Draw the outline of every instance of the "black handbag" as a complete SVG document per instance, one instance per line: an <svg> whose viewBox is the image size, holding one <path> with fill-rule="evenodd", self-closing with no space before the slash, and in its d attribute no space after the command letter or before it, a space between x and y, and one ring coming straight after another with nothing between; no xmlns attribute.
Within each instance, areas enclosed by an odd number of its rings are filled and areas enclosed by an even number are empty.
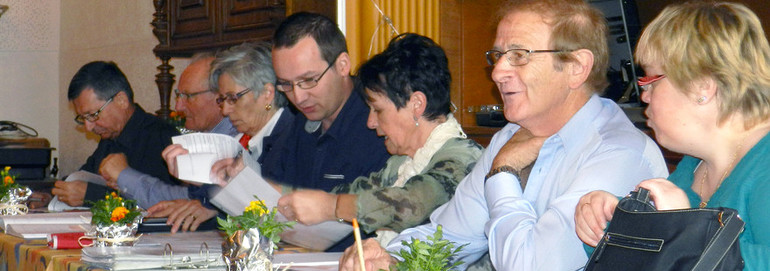
<svg viewBox="0 0 770 271"><path fill-rule="evenodd" d="M742 270L744 265L740 251L738 237L742 231L745 223L739 218L736 210L727 208L692 209L657 211L650 201L648 190L641 188L619 201L605 234L590 257L585 269L593 271L606 270Z"/></svg>

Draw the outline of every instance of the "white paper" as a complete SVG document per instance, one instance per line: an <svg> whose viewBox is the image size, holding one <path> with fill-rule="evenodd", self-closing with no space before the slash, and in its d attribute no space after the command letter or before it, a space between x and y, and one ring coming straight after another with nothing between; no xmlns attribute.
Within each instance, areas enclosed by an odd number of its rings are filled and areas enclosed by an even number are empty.
<svg viewBox="0 0 770 271"><path fill-rule="evenodd" d="M243 147L232 137L227 135L211 133L193 133L172 137L172 143L180 145L189 151L189 154L176 156L176 160L179 175L179 179L188 181L211 184L213 182L210 177L211 166L217 161L222 159L235 157Z"/></svg>
<svg viewBox="0 0 770 271"><path fill-rule="evenodd" d="M6 234L26 239L45 239L53 233L87 232L90 227L90 224L81 223L79 224L13 224L9 225L6 231Z"/></svg>
<svg viewBox="0 0 770 271"><path fill-rule="evenodd" d="M106 180L101 176L87 171L82 170L71 173L66 179L65 182L78 181L83 181L103 186L106 186ZM70 206L65 203L58 200L58 196L54 196L50 202L48 206L48 211L56 211L79 210L88 210L88 207L74 207Z"/></svg>
<svg viewBox="0 0 770 271"><path fill-rule="evenodd" d="M59 213L28 213L27 215L5 216L0 216L0 225L7 230L9 225L18 224L90 224L92 215L91 212L61 212Z"/></svg>
<svg viewBox="0 0 770 271"><path fill-rule="evenodd" d="M296 267L334 267L334 271L338 266L339 260L343 254L342 252L334 252L330 253L293 253L275 254L273 261L273 268L283 268L287 266L291 266L290 270L295 270Z"/></svg>
<svg viewBox="0 0 770 271"><path fill-rule="evenodd" d="M245 167L242 171L231 180L226 187L222 189L211 199L211 203L231 215L241 215L246 207L251 201L255 200L254 195L258 196L260 200L263 200L266 206L271 209L276 206L281 194L251 168ZM352 232L352 226L348 224L334 221L327 221L316 225L308 226L297 223L292 228L285 231L281 236L282 241L299 246L315 250L322 251L327 249L341 240ZM282 214L278 213L276 217L279 221L288 221Z"/></svg>

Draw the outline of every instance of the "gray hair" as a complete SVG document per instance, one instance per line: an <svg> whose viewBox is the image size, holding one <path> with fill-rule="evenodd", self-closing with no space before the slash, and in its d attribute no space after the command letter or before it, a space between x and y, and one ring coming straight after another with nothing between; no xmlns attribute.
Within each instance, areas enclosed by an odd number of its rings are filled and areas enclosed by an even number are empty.
<svg viewBox="0 0 770 271"><path fill-rule="evenodd" d="M275 84L276 78L272 65L271 50L271 45L261 42L259 43L245 43L234 46L224 51L217 53L216 58L211 64L210 83L213 90L218 91L218 85L219 77L223 74L229 74L237 84L251 89L255 98L262 94L264 90L264 85L268 83ZM280 107L287 105L287 100L285 96L282 92L276 90L273 101L273 106Z"/></svg>

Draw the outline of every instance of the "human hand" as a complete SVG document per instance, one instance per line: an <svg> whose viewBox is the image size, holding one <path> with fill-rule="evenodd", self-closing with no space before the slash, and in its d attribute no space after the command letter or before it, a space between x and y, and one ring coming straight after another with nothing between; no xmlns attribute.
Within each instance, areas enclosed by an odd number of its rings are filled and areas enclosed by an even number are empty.
<svg viewBox="0 0 770 271"><path fill-rule="evenodd" d="M227 185L232 178L238 175L245 167L245 165L241 157L231 158L222 159L216 162L212 165L211 174L210 178L217 184L223 187Z"/></svg>
<svg viewBox="0 0 770 271"><path fill-rule="evenodd" d="M306 225L314 225L329 220L333 220L335 216L334 212L336 208L336 195L319 190L301 190L282 196L277 203L278 209L287 219L296 221Z"/></svg>
<svg viewBox="0 0 770 271"><path fill-rule="evenodd" d="M639 187L644 188L650 191L650 198L654 203L657 210L663 210L684 209L691 208L689 200L684 191L671 182L665 179L658 178L656 179L649 179L644 181L637 185L637 189Z"/></svg>
<svg viewBox="0 0 770 271"><path fill-rule="evenodd" d="M172 225L171 229L171 233L176 233L179 229L184 232L197 230L201 223L210 219L217 215L217 211L206 208L198 200L182 199L176 199L178 200L165 201L159 202L148 209L148 217L167 217L167 225Z"/></svg>
<svg viewBox="0 0 770 271"><path fill-rule="evenodd" d="M375 239L371 238L364 240L362 244L364 253L364 262L366 270L390 270L391 266L396 264L396 260L383 248L380 245ZM356 271L361 270L358 254L355 244L346 249L339 262L339 270L344 271Z"/></svg>
<svg viewBox="0 0 770 271"><path fill-rule="evenodd" d="M601 239L604 234L604 230L607 224L612 218L614 210L619 201L616 196L605 191L600 191L596 190L589 193L580 198L575 211L575 225L578 236L583 242L593 247L595 247Z"/></svg>
<svg viewBox="0 0 770 271"><path fill-rule="evenodd" d="M495 169L502 166L508 165L518 172L535 161L544 142L549 137L536 137L528 130L522 127L507 141L494 158L491 169Z"/></svg>
<svg viewBox="0 0 770 271"><path fill-rule="evenodd" d="M170 174L178 179L178 169L177 164L176 157L180 155L188 154L190 152L179 144L173 144L168 146L163 150L161 154L164 160L166 161L168 168Z"/></svg>
<svg viewBox="0 0 770 271"><path fill-rule="evenodd" d="M87 186L87 183L84 181L72 181L68 182L62 181L56 181L52 190L52 194L59 197L58 198L60 201L65 203L70 206L75 207L83 205Z"/></svg>
<svg viewBox="0 0 770 271"><path fill-rule="evenodd" d="M106 156L101 162L99 168L99 173L106 181L106 185L112 188L118 190L119 188L117 183L119 175L122 171L128 167L128 163L125 154L121 153L114 153Z"/></svg>
<svg viewBox="0 0 770 271"><path fill-rule="evenodd" d="M30 196L28 202L27 200L28 208L32 209L44 207L48 205L52 198L52 195L48 193L44 192L33 192Z"/></svg>

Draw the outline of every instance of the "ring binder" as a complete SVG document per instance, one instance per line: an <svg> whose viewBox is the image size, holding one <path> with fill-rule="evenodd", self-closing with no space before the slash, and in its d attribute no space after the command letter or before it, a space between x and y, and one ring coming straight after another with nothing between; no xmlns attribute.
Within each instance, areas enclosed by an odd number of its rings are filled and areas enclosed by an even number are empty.
<svg viewBox="0 0 770 271"><path fill-rule="evenodd" d="M212 264L216 263L216 258L211 259L209 248L206 242L202 242L199 251L199 255L204 260L197 261L193 261L189 255L182 257L178 262L174 262L173 249L170 243L166 243L164 247L163 254L164 259L168 256L167 264L162 266L163 269L168 269L172 270L181 269L195 269L208 268ZM204 255L204 250L205 252L205 258Z"/></svg>

